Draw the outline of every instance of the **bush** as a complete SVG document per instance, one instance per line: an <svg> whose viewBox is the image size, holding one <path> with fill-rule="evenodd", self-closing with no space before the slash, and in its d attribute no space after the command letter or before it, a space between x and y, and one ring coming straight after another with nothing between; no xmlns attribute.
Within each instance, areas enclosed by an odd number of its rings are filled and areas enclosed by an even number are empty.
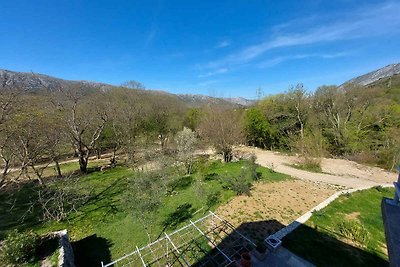
<svg viewBox="0 0 400 267"><path fill-rule="evenodd" d="M252 154L247 162L247 165L249 174L253 180L258 181L261 177L262 176L261 173L257 172L258 164L256 162L257 158L255 154Z"/></svg>
<svg viewBox="0 0 400 267"><path fill-rule="evenodd" d="M5 262L12 266L16 266L22 263L28 262L34 259L37 248L39 244L39 239L38 235L31 231L21 233L15 230L8 235L1 245L0 258L2 262Z"/></svg>
<svg viewBox="0 0 400 267"><path fill-rule="evenodd" d="M346 238L363 246L366 246L367 243L369 238L369 233L365 227L356 221L352 220L348 220L350 221L344 221L339 223L338 225L338 229L341 234Z"/></svg>
<svg viewBox="0 0 400 267"><path fill-rule="evenodd" d="M295 167L299 169L313 172L320 173L322 172L321 164L321 160L320 158L316 158L304 157L298 164L293 167Z"/></svg>
<svg viewBox="0 0 400 267"><path fill-rule="evenodd" d="M221 194L220 191L215 191L217 192L212 192L209 194L207 196L206 204L208 208L210 208L216 204L220 201Z"/></svg>
<svg viewBox="0 0 400 267"><path fill-rule="evenodd" d="M390 191L389 188L381 186L376 186L375 188L378 192L382 193L386 193Z"/></svg>
<svg viewBox="0 0 400 267"><path fill-rule="evenodd" d="M212 173L207 174L204 176L204 180L206 181L210 181L215 180L218 176L218 174L214 172Z"/></svg>
<svg viewBox="0 0 400 267"><path fill-rule="evenodd" d="M226 187L234 191L237 195L241 195L245 194L246 195L250 195L251 184L252 182L251 174L246 169L242 169L240 173L236 176L227 176L223 177L223 180L225 184L224 188L225 187Z"/></svg>

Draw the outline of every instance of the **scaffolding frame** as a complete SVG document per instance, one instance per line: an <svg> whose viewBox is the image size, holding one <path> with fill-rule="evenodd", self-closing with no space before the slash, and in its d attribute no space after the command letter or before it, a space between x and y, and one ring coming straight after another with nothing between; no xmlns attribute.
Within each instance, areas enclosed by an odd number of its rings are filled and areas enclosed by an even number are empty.
<svg viewBox="0 0 400 267"><path fill-rule="evenodd" d="M153 242L141 248L136 247L135 250L112 262L105 264L101 262L101 267L117 267L138 266L151 267L200 266L230 266L240 258L240 254L244 251L249 251L255 248L254 242L237 231L234 226L214 213L210 211L209 214L197 220L193 221L183 227L168 234L164 232L164 236Z"/></svg>

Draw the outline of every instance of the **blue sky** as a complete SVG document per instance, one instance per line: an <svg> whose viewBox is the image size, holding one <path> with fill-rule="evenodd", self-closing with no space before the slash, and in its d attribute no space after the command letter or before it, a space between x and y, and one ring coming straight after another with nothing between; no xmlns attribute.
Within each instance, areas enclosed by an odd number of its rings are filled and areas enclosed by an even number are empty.
<svg viewBox="0 0 400 267"><path fill-rule="evenodd" d="M348 0L326 1L264 1L250 0L221 1L192 0L92 1L59 0L55 1L0 1L0 68L18 71L38 72L66 79L98 81L117 85L128 80L138 80L151 89L159 89L177 93L196 93L227 97L240 96L251 98L256 97L256 89L260 87L266 95L285 91L292 85L303 83L310 91L323 84L339 84L353 77L392 63L400 62L400 1L358 1Z"/></svg>

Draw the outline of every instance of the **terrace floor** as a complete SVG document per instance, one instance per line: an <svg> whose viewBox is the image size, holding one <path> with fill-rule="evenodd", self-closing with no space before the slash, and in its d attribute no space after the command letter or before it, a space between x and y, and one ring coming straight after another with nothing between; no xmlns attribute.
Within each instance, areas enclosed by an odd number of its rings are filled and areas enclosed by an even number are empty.
<svg viewBox="0 0 400 267"><path fill-rule="evenodd" d="M255 267L266 267L264 266L273 267L309 267L313 267L314 265L303 259L294 254L288 250L281 246L281 247L272 252L268 253L266 257L263 261L259 261L256 257L252 256L252 266Z"/></svg>

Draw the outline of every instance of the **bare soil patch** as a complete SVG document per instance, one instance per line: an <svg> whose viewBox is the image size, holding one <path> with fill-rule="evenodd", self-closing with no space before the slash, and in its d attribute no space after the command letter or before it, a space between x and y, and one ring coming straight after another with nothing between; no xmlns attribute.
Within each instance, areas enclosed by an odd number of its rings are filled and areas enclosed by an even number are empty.
<svg viewBox="0 0 400 267"><path fill-rule="evenodd" d="M216 212L232 223L235 227L239 227L248 236L255 240L260 240L277 231L297 218L318 204L338 190L337 187L324 184L300 180L292 180L273 183L256 183L251 191L251 196L238 196L219 208Z"/></svg>

